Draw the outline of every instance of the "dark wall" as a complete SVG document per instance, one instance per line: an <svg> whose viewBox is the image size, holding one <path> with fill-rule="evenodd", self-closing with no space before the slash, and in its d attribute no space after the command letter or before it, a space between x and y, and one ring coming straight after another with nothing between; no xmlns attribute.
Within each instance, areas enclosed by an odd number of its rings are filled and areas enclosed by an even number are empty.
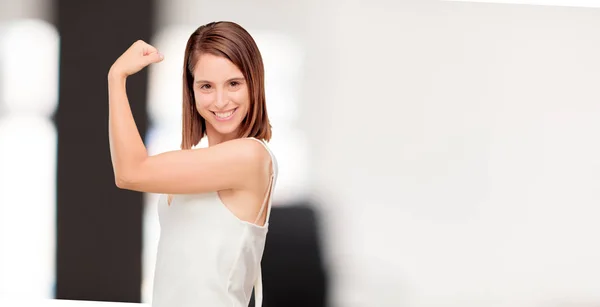
<svg viewBox="0 0 600 307"><path fill-rule="evenodd" d="M55 0L55 20L61 37L59 106L55 119L58 131L57 204L57 272L56 297L62 299L132 302L140 302L143 197L141 193L120 190L115 187L108 142L108 118L107 73L113 61L137 39L149 40L152 31L153 1L143 0L105 0L101 1ZM128 91L132 109L140 132L143 136L146 131L146 71L142 72L128 79Z"/></svg>

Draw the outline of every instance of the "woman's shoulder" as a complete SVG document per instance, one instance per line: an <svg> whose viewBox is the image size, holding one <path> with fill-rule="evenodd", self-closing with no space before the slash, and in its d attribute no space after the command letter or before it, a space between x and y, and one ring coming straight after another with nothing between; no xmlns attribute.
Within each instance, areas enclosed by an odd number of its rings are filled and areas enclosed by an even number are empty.
<svg viewBox="0 0 600 307"><path fill-rule="evenodd" d="M257 160L262 162L267 163L272 166L271 168L274 175L277 176L278 172L278 165L276 157L266 141L256 138L250 137L245 138L236 139L240 141L240 145L243 142L246 145L241 145L239 147L246 146L251 150L255 151L254 156L255 154Z"/></svg>
<svg viewBox="0 0 600 307"><path fill-rule="evenodd" d="M220 149L228 152L233 153L238 157L246 160L250 162L261 164L261 162L266 163L273 160L276 164L274 155L265 141L250 137L246 138L239 138L227 141L217 145L223 147Z"/></svg>

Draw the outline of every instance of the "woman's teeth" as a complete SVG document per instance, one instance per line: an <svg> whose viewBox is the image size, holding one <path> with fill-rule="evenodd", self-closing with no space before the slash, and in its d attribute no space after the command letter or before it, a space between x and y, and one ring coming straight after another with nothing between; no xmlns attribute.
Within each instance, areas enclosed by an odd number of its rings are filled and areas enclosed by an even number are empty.
<svg viewBox="0 0 600 307"><path fill-rule="evenodd" d="M226 112L215 112L215 115L219 118L226 118L232 115L235 110L236 109Z"/></svg>

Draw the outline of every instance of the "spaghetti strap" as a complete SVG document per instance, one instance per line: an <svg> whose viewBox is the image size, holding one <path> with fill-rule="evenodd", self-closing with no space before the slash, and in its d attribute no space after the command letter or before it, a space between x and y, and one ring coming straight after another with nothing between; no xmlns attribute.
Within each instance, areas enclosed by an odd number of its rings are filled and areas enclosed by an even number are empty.
<svg viewBox="0 0 600 307"><path fill-rule="evenodd" d="M272 195L277 177L278 171L278 165L273 153L272 152L265 143L264 141L252 137L248 139L256 140L257 142L261 143L271 156L271 167L272 167L269 185L267 192L259 213L255 222L255 225L262 215L264 211L265 207L267 207L267 214L265 222L267 226L269 222L272 204ZM259 262L258 267L258 272L257 277L254 284L254 291L255 307L261 307L263 300L262 266Z"/></svg>
<svg viewBox="0 0 600 307"><path fill-rule="evenodd" d="M263 214L265 207L267 206L271 206L270 198L271 200L271 194L272 188L274 181L273 175L271 175L269 184L266 195L265 196L259 212L254 223L255 224L257 223ZM264 224L268 223L268 215L266 220Z"/></svg>
<svg viewBox="0 0 600 307"><path fill-rule="evenodd" d="M269 222L271 210L272 200L272 195L277 177L278 171L278 165L273 153L265 143L264 141L251 137L247 138L254 140L262 144L269 154L271 158L271 167L272 167L269 185L267 192L260 210L258 215L255 221L255 225L262 215L264 211L265 207L267 207L267 213L265 224Z"/></svg>

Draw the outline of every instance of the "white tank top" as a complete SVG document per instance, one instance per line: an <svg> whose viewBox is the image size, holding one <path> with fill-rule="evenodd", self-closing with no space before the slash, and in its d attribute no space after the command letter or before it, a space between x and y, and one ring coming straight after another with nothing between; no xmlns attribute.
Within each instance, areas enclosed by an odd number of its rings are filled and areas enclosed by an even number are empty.
<svg viewBox="0 0 600 307"><path fill-rule="evenodd" d="M248 307L253 287L255 291L255 306L262 306L262 290L261 261L268 229L271 206L271 198L278 172L277 162L273 154L263 141L254 139L262 144L271 156L272 171L269 186L257 220L266 209L266 220L263 226L240 220L222 203L217 192L189 195L174 195L169 206L166 194L161 196L158 205L159 222L161 228L156 261L152 307L181 307L194 306L219 307L223 306L234 307Z"/></svg>

